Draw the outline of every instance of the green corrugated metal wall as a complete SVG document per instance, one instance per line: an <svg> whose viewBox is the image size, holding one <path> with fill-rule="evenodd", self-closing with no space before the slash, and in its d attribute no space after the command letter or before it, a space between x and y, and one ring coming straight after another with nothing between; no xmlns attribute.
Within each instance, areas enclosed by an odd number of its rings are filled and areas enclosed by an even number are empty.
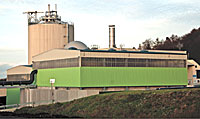
<svg viewBox="0 0 200 119"><path fill-rule="evenodd" d="M40 86L51 86L50 83L50 79L55 79L55 84L52 85L55 86L59 86L64 87L68 86L73 87L80 87L80 67L74 67L72 68L64 68L48 69L40 69L38 70L37 79L37 85Z"/></svg>
<svg viewBox="0 0 200 119"><path fill-rule="evenodd" d="M20 88L7 88L6 104L6 105L19 104L20 104Z"/></svg>
<svg viewBox="0 0 200 119"><path fill-rule="evenodd" d="M37 81L37 85L40 86L50 86L49 80L52 78L56 79L54 86L77 87L94 87L115 86L151 86L172 85L187 85L187 69L185 68L169 68L147 67L76 67L74 68L67 68L45 69L40 69L38 70Z"/></svg>
<svg viewBox="0 0 200 119"><path fill-rule="evenodd" d="M112 86L152 86L171 85L187 85L187 69L185 68L167 68L139 67L90 67L82 67L81 70L81 86L84 87L93 87Z"/></svg>

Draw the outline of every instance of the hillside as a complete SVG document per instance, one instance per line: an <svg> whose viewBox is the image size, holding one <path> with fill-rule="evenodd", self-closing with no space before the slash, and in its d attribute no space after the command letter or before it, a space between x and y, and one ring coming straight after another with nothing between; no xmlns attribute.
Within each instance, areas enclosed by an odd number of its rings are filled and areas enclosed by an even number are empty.
<svg viewBox="0 0 200 119"><path fill-rule="evenodd" d="M140 46L140 50L141 48L141 47L145 50L151 50L149 49L156 50L183 50L188 52L189 59L193 59L199 63L200 65L200 53L197 51L199 51L200 37L200 28L196 29L193 29L191 32L180 37L176 35L172 34L170 37L166 37L166 39L164 40L160 40L158 37L155 41L150 38L151 39L146 39L143 43L142 41L142 46Z"/></svg>
<svg viewBox="0 0 200 119"><path fill-rule="evenodd" d="M98 118L107 117L134 118L158 117L200 117L200 89L179 89L175 90L170 90L148 91L133 91L119 92L102 94L88 97L80 99L65 103L59 103L43 106L39 106L34 108L28 107L22 108L13 112L17 115L20 115L32 117L100 117Z"/></svg>
<svg viewBox="0 0 200 119"><path fill-rule="evenodd" d="M200 64L200 52L199 54L200 46L199 48L200 44L200 28L196 29L194 29L189 33L183 36L182 39L183 46L183 50L185 50L189 53L189 57L190 59L194 59L196 61Z"/></svg>

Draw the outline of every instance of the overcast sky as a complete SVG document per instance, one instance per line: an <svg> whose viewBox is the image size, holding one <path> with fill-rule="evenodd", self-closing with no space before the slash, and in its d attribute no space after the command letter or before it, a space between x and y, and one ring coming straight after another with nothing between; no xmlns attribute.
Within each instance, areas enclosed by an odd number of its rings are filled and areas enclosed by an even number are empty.
<svg viewBox="0 0 200 119"><path fill-rule="evenodd" d="M75 40L82 41L89 47L94 44L98 45L102 48L108 47L108 25L112 24L116 25L116 44L118 48L120 44L124 44L126 48L127 47L138 47L138 44L142 42L146 39L150 38L154 39L158 37L162 39L173 34L181 36L185 34L190 32L194 28L198 28L200 25L200 0L128 0L0 0L0 65L7 64L13 66L21 64L27 64L27 53L28 35L27 16L21 12L28 11L47 11L47 5L51 3L51 10L54 9L54 4L57 4L58 13L62 18L63 21L69 21L74 22L75 28ZM0 74L1 72L1 65L0 67Z"/></svg>

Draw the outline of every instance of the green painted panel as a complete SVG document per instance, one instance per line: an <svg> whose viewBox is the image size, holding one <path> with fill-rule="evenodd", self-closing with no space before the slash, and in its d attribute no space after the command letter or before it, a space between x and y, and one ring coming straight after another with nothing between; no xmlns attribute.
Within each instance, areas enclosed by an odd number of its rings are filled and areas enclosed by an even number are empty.
<svg viewBox="0 0 200 119"><path fill-rule="evenodd" d="M54 86L65 87L95 87L116 86L148 86L177 85L187 85L187 69L185 68L169 68L147 67L74 67L72 68L66 68L44 69L40 69L38 70L37 81L37 85L40 86L51 86L50 83L50 79L56 79Z"/></svg>
<svg viewBox="0 0 200 119"><path fill-rule="evenodd" d="M167 68L149 67L81 67L81 87L94 87L113 86L152 86L171 85L187 85L187 69L185 68Z"/></svg>
<svg viewBox="0 0 200 119"><path fill-rule="evenodd" d="M6 105L19 104L20 104L20 88L7 88L6 104Z"/></svg>
<svg viewBox="0 0 200 119"><path fill-rule="evenodd" d="M80 87L80 67L73 67L69 68L61 68L45 69L40 69L38 70L37 79L37 85L40 86L51 86L50 81L50 79L55 79L55 84L53 84L53 86L64 87Z"/></svg>

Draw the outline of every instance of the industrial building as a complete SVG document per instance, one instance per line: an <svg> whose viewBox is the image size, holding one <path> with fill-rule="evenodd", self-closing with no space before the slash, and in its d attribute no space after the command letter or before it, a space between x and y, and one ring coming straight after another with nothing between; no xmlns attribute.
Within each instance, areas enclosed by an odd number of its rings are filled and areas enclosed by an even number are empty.
<svg viewBox="0 0 200 119"><path fill-rule="evenodd" d="M56 48L64 48L69 42L74 41L74 25L75 24L62 21L61 22L61 18L57 13L57 7L55 4L55 10L50 10L50 5L48 5L48 11L46 11L44 16L41 16L38 20L37 15L38 13L42 13L44 12L33 11L23 12L26 13L28 16L28 64L31 64L32 60L32 57L46 51Z"/></svg>
<svg viewBox="0 0 200 119"><path fill-rule="evenodd" d="M80 88L83 89L95 88L101 90L106 90L102 88L117 90L124 90L128 88L134 88L134 86L180 86L187 85L187 70L186 66L187 56L185 52L168 52L144 51L130 51L98 50L80 49L73 45L66 49L54 49L33 57L33 70L38 70L37 79L37 85L42 87L43 86L50 86L49 80L53 78L55 81L54 87ZM68 50L71 48L76 48L80 50ZM80 46L83 45L79 42L75 42ZM68 44L71 45L71 43Z"/></svg>
<svg viewBox="0 0 200 119"><path fill-rule="evenodd" d="M62 102L96 94L102 91L112 91L135 90L152 90L157 88L166 87L175 87L186 86L188 82L187 77L187 56L185 51L170 51L172 52L164 51L118 51L113 49L111 50L91 50L87 48L84 44L80 42L75 41L70 43L63 49L53 49L35 56L33 58L33 63L32 65L33 71L37 71L34 81L31 85L34 87L26 87L7 89L7 104L13 104L17 103L22 104L34 102L39 102L39 104L47 103L46 101L54 100L56 102ZM52 98L52 91L55 94ZM51 80L54 80L54 83L51 83ZM18 78L14 79L18 81Z"/></svg>
<svg viewBox="0 0 200 119"><path fill-rule="evenodd" d="M194 86L195 85L200 85L200 67L198 63L193 60L188 60L187 62L188 68L187 66L188 70L188 85Z"/></svg>
<svg viewBox="0 0 200 119"><path fill-rule="evenodd" d="M38 20L36 16L38 12L25 12L28 14L29 40L29 65L24 65L12 68L7 71L7 82L0 82L1 85L11 85L16 86L17 84L21 86L14 88L8 88L7 91L6 104L41 104L50 103L46 101L62 102L96 94L102 91L142 90L151 90L162 87L182 87L187 86L188 82L187 75L187 55L186 51L172 51L150 50L139 50L124 48L116 48L115 39L115 25L109 25L109 48L97 49L90 49L85 44L80 41L74 41L74 34L73 30L74 28L73 24L62 22L60 18L57 14L57 10L53 11L50 11L50 5L49 8L45 15ZM30 15L35 14L34 19L32 21Z"/></svg>
<svg viewBox="0 0 200 119"><path fill-rule="evenodd" d="M30 74L32 70L32 65L20 65L15 67L14 67L7 70L7 81L17 81L15 80L21 81L30 80Z"/></svg>

